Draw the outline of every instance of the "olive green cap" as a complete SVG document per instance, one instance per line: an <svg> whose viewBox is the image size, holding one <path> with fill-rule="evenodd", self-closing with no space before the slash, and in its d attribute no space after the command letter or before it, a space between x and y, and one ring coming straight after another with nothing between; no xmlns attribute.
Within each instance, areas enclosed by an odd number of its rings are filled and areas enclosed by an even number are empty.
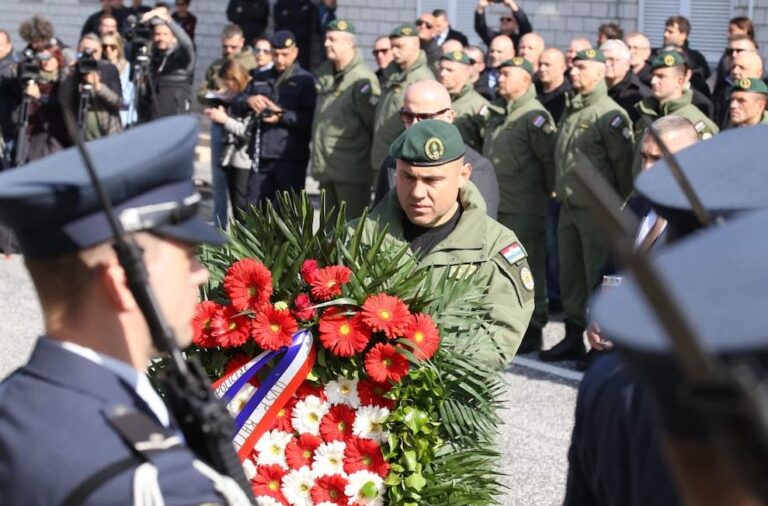
<svg viewBox="0 0 768 506"><path fill-rule="evenodd" d="M534 74L534 70L532 65L529 61L524 58L520 57L516 57L503 61L499 66L500 70L502 68L509 67L520 68L528 72L532 77Z"/></svg>
<svg viewBox="0 0 768 506"><path fill-rule="evenodd" d="M605 56L602 50L598 49L594 49L590 48L577 52L572 61L592 61L596 62L605 63Z"/></svg>
<svg viewBox="0 0 768 506"><path fill-rule="evenodd" d="M344 32L352 34L356 34L356 28L354 24L350 21L342 19L337 19L332 21L327 24L326 31L337 31Z"/></svg>
<svg viewBox="0 0 768 506"><path fill-rule="evenodd" d="M759 77L751 77L749 78L744 78L736 81L733 86L733 91L740 91L757 93L766 94L768 95L768 85Z"/></svg>
<svg viewBox="0 0 768 506"><path fill-rule="evenodd" d="M440 60L449 61L463 64L468 65L472 64L472 62L468 55L461 51L457 50L446 53L441 56Z"/></svg>
<svg viewBox="0 0 768 506"><path fill-rule="evenodd" d="M418 122L404 131L393 143L390 148L389 153L393 158L402 160L414 166L438 166L457 160L465 154L465 144L457 128L452 124L445 121L431 119Z"/></svg>
<svg viewBox="0 0 768 506"><path fill-rule="evenodd" d="M409 37L417 37L418 33L417 28L413 24L405 23L398 26L390 32L389 36L390 38Z"/></svg>
<svg viewBox="0 0 768 506"><path fill-rule="evenodd" d="M651 60L650 64L652 69L673 67L685 65L687 63L683 55L676 51L661 51Z"/></svg>

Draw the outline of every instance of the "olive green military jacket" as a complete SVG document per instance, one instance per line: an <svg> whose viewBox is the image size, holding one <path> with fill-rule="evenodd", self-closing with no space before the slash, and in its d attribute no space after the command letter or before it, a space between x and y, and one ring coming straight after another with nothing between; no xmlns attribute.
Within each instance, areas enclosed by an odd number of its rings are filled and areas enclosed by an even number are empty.
<svg viewBox="0 0 768 506"><path fill-rule="evenodd" d="M227 60L227 58L219 58L212 63L207 69L201 85L198 91L197 98L199 102L205 104L205 94L208 92L223 90L223 84L218 76L218 72ZM246 47L233 58L248 71L256 68L257 64L251 48Z"/></svg>
<svg viewBox="0 0 768 506"><path fill-rule="evenodd" d="M654 97L647 97L640 102L635 106L642 116L646 117L652 122L657 119L672 114L677 115L689 120L695 127L701 139L707 139L720 132L718 126L713 122L699 109L692 102L693 95L691 91L687 89L680 98L662 104ZM635 136L639 141L645 129L643 122L638 122L635 126Z"/></svg>
<svg viewBox="0 0 768 506"><path fill-rule="evenodd" d="M421 50L417 61L406 70L401 70L393 61L385 70L385 79L381 98L376 109L373 144L371 152L371 164L374 171L378 170L388 155L390 144L405 130L398 113L403 104L403 99L406 88L413 82L424 80L433 80L435 76L428 66L425 52Z"/></svg>
<svg viewBox="0 0 768 506"><path fill-rule="evenodd" d="M371 184L370 154L373 135L373 128L376 105L379 99L380 89L378 78L365 63L358 49L356 55L347 67L340 72L336 72L331 61L326 61L316 70L318 94L312 128L312 174L319 182L335 182Z"/></svg>
<svg viewBox="0 0 768 506"><path fill-rule="evenodd" d="M455 111L454 126L458 129L465 143L477 150L481 150L482 144L482 130L473 119L476 115L480 114L484 107L487 107L489 103L483 96L476 92L472 84L466 84L459 93L451 94L452 109Z"/></svg>
<svg viewBox="0 0 768 506"><path fill-rule="evenodd" d="M744 127L745 126L734 125L732 124L730 119L730 115L728 115L728 116L725 123L723 127L723 130L727 129ZM767 110L763 113L761 121L757 124L768 124L768 110Z"/></svg>
<svg viewBox="0 0 768 506"><path fill-rule="evenodd" d="M536 98L536 89L532 85L529 90L518 99L506 103L503 98L496 102L506 108L495 107L490 108L486 122L482 154L491 161L496 170L501 197L499 209L500 213L516 213L546 216L548 197L554 189L555 168L554 161L555 145L557 140L555 123L550 114Z"/></svg>
<svg viewBox="0 0 768 506"><path fill-rule="evenodd" d="M575 182L573 171L582 156L586 156L596 170L624 200L629 196L633 188L632 165L634 146L631 121L625 111L607 95L607 87L603 81L589 95L569 94L566 99L566 114L560 126L555 150L556 190L559 199L570 207L587 207L588 201Z"/></svg>
<svg viewBox="0 0 768 506"><path fill-rule="evenodd" d="M487 216L484 200L477 189L470 181L460 189L459 199L463 212L455 230L421 259L420 264L435 267L437 280L449 268L454 273L470 276L481 286L488 289L484 302L494 322L491 326L492 336L499 350L489 350L485 360L495 365L504 365L510 361L516 352L526 330L533 311L533 283L524 248L513 232ZM364 230L372 235L377 223L381 226L389 225L389 233L395 241L404 241L403 222L405 218L394 189L373 209L367 220Z"/></svg>

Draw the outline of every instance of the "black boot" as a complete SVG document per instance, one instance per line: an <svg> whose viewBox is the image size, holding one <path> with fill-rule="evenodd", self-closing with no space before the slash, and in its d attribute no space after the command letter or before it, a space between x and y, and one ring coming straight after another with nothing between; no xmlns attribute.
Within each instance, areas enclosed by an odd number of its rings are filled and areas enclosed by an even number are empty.
<svg viewBox="0 0 768 506"><path fill-rule="evenodd" d="M526 332L517 351L517 355L540 351L542 346L542 330L538 328L529 327Z"/></svg>
<svg viewBox="0 0 768 506"><path fill-rule="evenodd" d="M540 352L539 356L542 361L548 362L552 362L568 360L583 361L586 355L586 351L583 340L583 335L584 329L570 324L566 323L566 334L563 340L558 343L550 349Z"/></svg>

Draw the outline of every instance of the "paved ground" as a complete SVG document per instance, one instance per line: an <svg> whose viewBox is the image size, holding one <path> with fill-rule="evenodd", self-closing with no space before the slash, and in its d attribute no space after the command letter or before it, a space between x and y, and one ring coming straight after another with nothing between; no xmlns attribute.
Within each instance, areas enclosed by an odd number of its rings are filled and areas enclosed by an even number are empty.
<svg viewBox="0 0 768 506"><path fill-rule="evenodd" d="M576 391L580 375L571 368L552 367L541 363L530 355L517 358L507 373L507 404L501 418L506 421L499 439L499 447L503 455L503 471L507 474L502 502L503 506L554 506L562 503L567 464L566 457L573 420ZM25 360L34 341L42 328L38 303L20 258L13 256L4 259L0 256L0 302L3 306L3 314L0 320L0 378L4 377ZM545 347L549 347L564 335L563 323L551 322L544 330ZM204 163L199 163L197 175L205 179L210 177ZM207 150L203 149L199 152L201 162L207 162ZM308 188L315 192L316 184L310 180Z"/></svg>

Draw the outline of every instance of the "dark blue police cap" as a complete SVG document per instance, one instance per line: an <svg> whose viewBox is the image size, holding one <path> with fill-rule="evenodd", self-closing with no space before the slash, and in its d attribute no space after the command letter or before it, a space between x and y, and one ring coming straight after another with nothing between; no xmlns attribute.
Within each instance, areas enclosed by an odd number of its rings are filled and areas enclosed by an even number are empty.
<svg viewBox="0 0 768 506"><path fill-rule="evenodd" d="M223 243L223 238L217 230L195 215L200 198L192 182L194 151L197 140L197 121L190 117L174 117L156 121L113 136L88 143L88 148L100 179L126 232L148 231L177 240L194 243ZM110 240L112 232L88 173L76 148L70 148L28 165L0 174L0 222L14 230L24 255L33 258L48 258L70 253Z"/></svg>
<svg viewBox="0 0 768 506"><path fill-rule="evenodd" d="M297 45L296 39L294 35L291 31L285 30L278 30L268 39L273 49L284 49L294 47Z"/></svg>
<svg viewBox="0 0 768 506"><path fill-rule="evenodd" d="M768 155L768 125L758 125L754 127L731 129L705 141L699 142L675 154L678 161L703 205L715 217L728 218L745 211L768 207L768 171L764 170ZM661 160L637 176L635 183L635 190L651 203L659 215L676 223L689 223L695 221L694 214L688 201L673 176L665 160Z"/></svg>
<svg viewBox="0 0 768 506"><path fill-rule="evenodd" d="M758 374L768 374L768 293L765 288L765 281L768 277L768 234L761 233L768 228L768 210L748 212L722 226L714 226L675 243L653 258L657 270L704 349L719 356L725 362L747 359L756 366ZM632 275L626 275L619 286L604 290L595 297L591 305L591 316L599 325L603 334L614 343L639 378L651 388L658 402L666 430L677 436L698 438L706 434L706 428L701 421L701 416L686 396L677 359L672 353L671 341Z"/></svg>

